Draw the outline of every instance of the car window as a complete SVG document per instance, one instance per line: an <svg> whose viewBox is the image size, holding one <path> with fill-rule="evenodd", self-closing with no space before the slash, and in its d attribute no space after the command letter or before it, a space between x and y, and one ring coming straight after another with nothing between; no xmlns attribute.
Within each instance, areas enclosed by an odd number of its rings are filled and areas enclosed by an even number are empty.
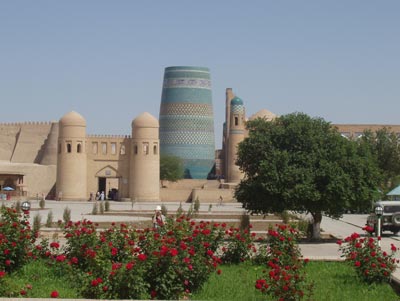
<svg viewBox="0 0 400 301"><path fill-rule="evenodd" d="M384 206L384 211L385 213L389 213L400 212L400 206Z"/></svg>

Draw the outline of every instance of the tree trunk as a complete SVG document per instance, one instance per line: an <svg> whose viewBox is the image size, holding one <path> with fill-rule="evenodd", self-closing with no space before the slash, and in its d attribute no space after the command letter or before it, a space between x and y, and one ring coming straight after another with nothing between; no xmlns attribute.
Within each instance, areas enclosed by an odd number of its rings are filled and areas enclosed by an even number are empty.
<svg viewBox="0 0 400 301"><path fill-rule="evenodd" d="M313 216L313 229L312 238L313 240L317 240L321 239L320 231L320 227L322 219L322 212L315 212L310 214Z"/></svg>

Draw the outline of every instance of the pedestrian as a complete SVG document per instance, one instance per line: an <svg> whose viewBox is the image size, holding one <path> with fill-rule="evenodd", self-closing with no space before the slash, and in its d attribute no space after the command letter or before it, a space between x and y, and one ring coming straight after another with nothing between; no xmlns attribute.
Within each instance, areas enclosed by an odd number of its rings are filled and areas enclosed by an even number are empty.
<svg viewBox="0 0 400 301"><path fill-rule="evenodd" d="M157 206L155 210L155 213L152 219L153 225L154 228L157 229L165 225L166 220L164 215L163 215L161 210L162 210L161 206Z"/></svg>
<svg viewBox="0 0 400 301"><path fill-rule="evenodd" d="M100 195L100 200L103 201L104 201L105 195L103 190Z"/></svg>

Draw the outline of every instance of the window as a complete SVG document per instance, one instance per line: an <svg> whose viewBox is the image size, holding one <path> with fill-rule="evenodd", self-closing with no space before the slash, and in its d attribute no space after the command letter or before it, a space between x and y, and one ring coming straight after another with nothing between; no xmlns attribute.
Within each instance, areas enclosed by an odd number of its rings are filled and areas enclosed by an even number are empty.
<svg viewBox="0 0 400 301"><path fill-rule="evenodd" d="M149 153L149 143L145 142L144 144L143 142L143 154L148 155Z"/></svg>
<svg viewBox="0 0 400 301"><path fill-rule="evenodd" d="M103 142L101 143L102 149L102 154L105 155L107 154L107 143Z"/></svg>
<svg viewBox="0 0 400 301"><path fill-rule="evenodd" d="M154 144L153 147L153 154L156 155L157 155L158 150L157 149L157 144Z"/></svg>
<svg viewBox="0 0 400 301"><path fill-rule="evenodd" d="M135 143L134 148L134 153L135 155L138 154L138 147Z"/></svg>
<svg viewBox="0 0 400 301"><path fill-rule="evenodd" d="M96 142L92 142L92 152L93 154L97 154L98 152L98 143Z"/></svg>
<svg viewBox="0 0 400 301"><path fill-rule="evenodd" d="M111 143L111 154L114 155L116 154L116 143Z"/></svg>
<svg viewBox="0 0 400 301"><path fill-rule="evenodd" d="M72 149L72 145L69 141L67 144L67 153L71 153Z"/></svg>
<svg viewBox="0 0 400 301"><path fill-rule="evenodd" d="M236 115L234 118L234 122L235 126L238 126L239 122L239 119Z"/></svg>
<svg viewBox="0 0 400 301"><path fill-rule="evenodd" d="M120 149L120 155L125 155L125 145L122 143L121 142Z"/></svg>
<svg viewBox="0 0 400 301"><path fill-rule="evenodd" d="M82 146L81 142L78 142L77 147L77 153L81 153L82 151Z"/></svg>

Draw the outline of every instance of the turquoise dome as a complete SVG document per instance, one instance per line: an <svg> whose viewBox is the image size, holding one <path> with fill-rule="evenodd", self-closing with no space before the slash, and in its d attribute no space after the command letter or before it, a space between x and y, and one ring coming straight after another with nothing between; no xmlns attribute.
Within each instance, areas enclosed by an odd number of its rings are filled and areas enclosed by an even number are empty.
<svg viewBox="0 0 400 301"><path fill-rule="evenodd" d="M231 103L230 101L231 106L238 105L243 105L243 103L242 99L241 99L238 97L234 97L231 101Z"/></svg>

